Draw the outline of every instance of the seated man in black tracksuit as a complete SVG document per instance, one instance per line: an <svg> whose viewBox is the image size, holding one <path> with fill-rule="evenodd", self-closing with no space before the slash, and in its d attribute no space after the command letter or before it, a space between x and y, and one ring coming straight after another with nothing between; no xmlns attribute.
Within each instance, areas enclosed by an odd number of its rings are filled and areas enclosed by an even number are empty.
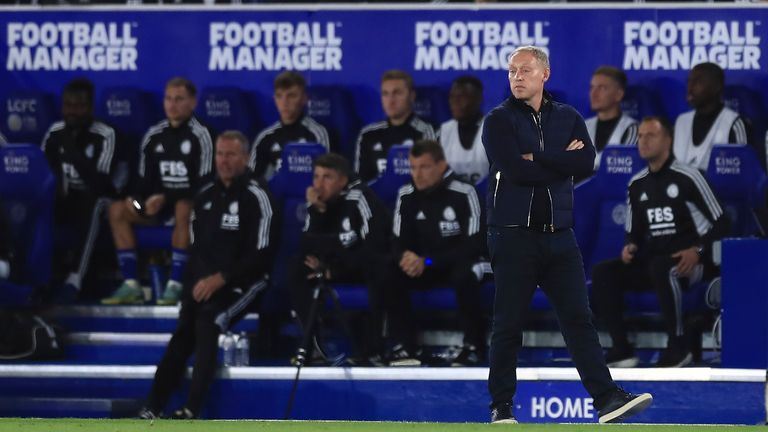
<svg viewBox="0 0 768 432"><path fill-rule="evenodd" d="M63 286L52 294L55 303L71 303L78 297L89 267L92 255L104 216L118 189L113 181L116 165L116 155L120 147L119 136L112 127L94 118L94 86L87 78L76 78L66 84L62 96L62 120L54 123L50 126L42 142L42 148L57 182L56 211L56 223L57 239L54 257L55 277L64 281Z"/></svg>
<svg viewBox="0 0 768 432"><path fill-rule="evenodd" d="M190 220L195 193L200 186L210 181L212 170L214 133L196 118L194 112L197 102L197 89L194 83L183 77L175 77L168 81L165 88L163 103L166 119L150 127L143 138L139 160L137 185L133 195L114 202L110 208L109 215L119 266L123 279L121 286L108 297L101 300L103 304L140 304L145 301L139 284L137 246L134 225L173 225L171 244L171 267L163 294L155 301L162 305L176 305L180 299L185 268L188 261L188 247L190 243Z"/></svg>
<svg viewBox="0 0 768 432"><path fill-rule="evenodd" d="M412 181L400 189L393 222L395 263L384 273L388 278L386 304L394 346L390 355L390 365L417 365L421 362L412 356L415 343L408 294L409 289L424 288L440 284L447 284L455 288L459 309L459 314L464 332L464 347L454 363L466 365L477 364L485 355L485 329L480 302L480 285L482 274L479 264L483 249L483 235L481 209L474 186L458 180L448 166L441 146L437 141L423 140L415 143L409 153Z"/></svg>
<svg viewBox="0 0 768 432"><path fill-rule="evenodd" d="M263 179L269 181L280 168L282 160L282 151L287 144L294 142L304 142L319 143L329 150L330 144L328 133L325 127L304 112L308 104L307 85L305 78L299 73L295 71L284 71L277 76L274 81L274 100L280 119L260 132L252 144L249 160L249 166L253 172L255 178Z"/></svg>
<svg viewBox="0 0 768 432"><path fill-rule="evenodd" d="M647 117L639 125L639 151L642 158L648 162L648 167L634 176L629 185L625 244L620 258L599 263L593 269L592 286L595 313L605 321L614 344L606 356L606 363L612 367L635 367L638 361L628 340L623 320L624 292L629 291L655 290L658 296L668 335L668 345L657 362L657 367L680 367L692 362L692 353L684 337L682 302L683 293L691 284L714 277L717 270L711 259L712 243L726 235L729 228L728 219L706 181L696 168L676 160L672 152L672 134L670 124L660 117Z"/></svg>
<svg viewBox="0 0 768 432"><path fill-rule="evenodd" d="M359 349L362 358L370 358L376 362L382 351L382 330L383 318L381 298L383 277L376 273L384 268L379 263L385 259L388 248L388 234L391 218L383 204L366 185L354 177L349 162L341 155L330 153L318 157L313 164L313 184L306 189L308 211L302 239L300 256L293 258L288 269L288 280L294 309L305 326L310 325L307 321L312 299L313 288L317 282L313 275L320 272L327 281L354 283L365 282L369 288L369 311L366 324L366 337Z"/></svg>
<svg viewBox="0 0 768 432"><path fill-rule="evenodd" d="M404 144L408 145L420 139L435 139L436 135L432 125L421 119L413 112L416 95L412 76L407 72L400 70L388 70L383 73L381 79L381 96L382 108L387 118L383 121L371 123L363 127L358 136L356 144L355 170L363 181L367 182L381 176L386 168L388 150L394 145Z"/></svg>
<svg viewBox="0 0 768 432"><path fill-rule="evenodd" d="M194 201L193 239L189 264L182 290L179 322L156 372L154 382L146 406L139 414L141 418L154 418L160 414L174 391L184 378L188 357L194 352L195 361L189 395L185 406L174 413L171 418L195 418L200 414L205 396L215 374L219 334L228 330L244 316L249 306L267 285L267 274L272 265L274 245L273 208L268 190L253 179L247 168L248 140L241 132L227 131L219 136L216 143L215 160L217 178L200 189Z"/></svg>

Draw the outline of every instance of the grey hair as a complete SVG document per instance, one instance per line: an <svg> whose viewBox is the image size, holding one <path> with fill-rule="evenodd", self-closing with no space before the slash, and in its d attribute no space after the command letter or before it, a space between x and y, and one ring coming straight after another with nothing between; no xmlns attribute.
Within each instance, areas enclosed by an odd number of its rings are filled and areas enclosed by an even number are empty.
<svg viewBox="0 0 768 432"><path fill-rule="evenodd" d="M527 46L523 46L516 48L510 56L510 58L515 55L522 52L526 52L532 54L538 61L542 65L547 69L550 69L550 64L548 54L546 50L542 48L534 46L529 45Z"/></svg>
<svg viewBox="0 0 768 432"><path fill-rule="evenodd" d="M234 140L238 141L241 145L243 152L247 154L249 153L249 143L247 137L241 132L237 130L227 130L218 135L217 141L226 139L227 140Z"/></svg>

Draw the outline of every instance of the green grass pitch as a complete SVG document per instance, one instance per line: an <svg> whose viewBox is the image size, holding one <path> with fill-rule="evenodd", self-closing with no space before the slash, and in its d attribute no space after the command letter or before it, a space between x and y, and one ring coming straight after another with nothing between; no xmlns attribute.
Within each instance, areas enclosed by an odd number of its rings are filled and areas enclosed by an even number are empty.
<svg viewBox="0 0 768 432"><path fill-rule="evenodd" d="M0 432L170 432L402 432L458 432L481 431L559 432L713 432L717 431L768 430L765 426L727 426L723 425L701 426L677 425L608 425L586 424L541 424L495 425L476 423L422 423L388 422L286 421L179 421L165 420L147 421L143 420L79 419L0 419Z"/></svg>

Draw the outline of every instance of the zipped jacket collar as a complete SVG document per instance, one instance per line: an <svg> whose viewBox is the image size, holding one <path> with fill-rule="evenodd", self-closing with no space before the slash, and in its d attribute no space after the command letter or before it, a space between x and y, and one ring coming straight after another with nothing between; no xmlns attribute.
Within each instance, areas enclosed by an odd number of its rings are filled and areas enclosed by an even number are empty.
<svg viewBox="0 0 768 432"><path fill-rule="evenodd" d="M543 112L550 109L553 99L552 94L547 91L548 90L543 90L542 103L539 112ZM536 112L532 107L523 101L518 99L513 96L515 95L510 95L508 99L509 103L518 107L529 111L535 114Z"/></svg>

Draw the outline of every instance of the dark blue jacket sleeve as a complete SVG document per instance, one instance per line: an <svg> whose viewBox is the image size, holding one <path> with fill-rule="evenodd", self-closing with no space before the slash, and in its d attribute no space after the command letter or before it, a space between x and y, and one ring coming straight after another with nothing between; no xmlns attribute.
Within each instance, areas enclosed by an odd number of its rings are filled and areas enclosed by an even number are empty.
<svg viewBox="0 0 768 432"><path fill-rule="evenodd" d="M593 171L594 161L596 154L594 146L590 138L583 119L579 116L575 114L578 117L574 120L569 142L565 143L565 147L561 148L544 147L546 151L534 154L534 160L539 162L546 167L556 171L567 176L586 177L591 176ZM572 140L580 140L584 142L584 147L578 150L566 151L565 148Z"/></svg>
<svg viewBox="0 0 768 432"><path fill-rule="evenodd" d="M503 176L514 183L529 186L546 185L553 182L565 180L568 176L548 168L536 161L528 161L522 158L520 148L514 128L510 121L497 112L488 116L483 125L482 141L489 159L495 167L501 171Z"/></svg>

